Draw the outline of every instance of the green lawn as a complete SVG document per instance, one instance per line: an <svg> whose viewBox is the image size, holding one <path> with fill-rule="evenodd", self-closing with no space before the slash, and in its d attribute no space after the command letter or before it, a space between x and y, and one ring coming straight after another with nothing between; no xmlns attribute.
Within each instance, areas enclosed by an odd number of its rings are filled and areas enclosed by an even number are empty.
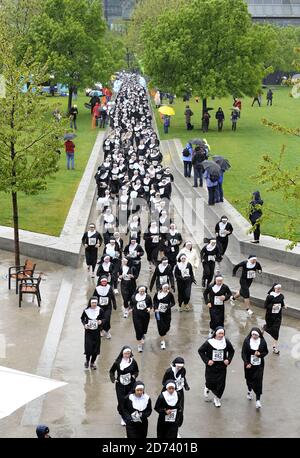
<svg viewBox="0 0 300 458"><path fill-rule="evenodd" d="M99 130L91 128L91 120L90 111L84 107L84 103L89 101L88 97L81 94L76 102L79 112L77 120L77 137L74 141L76 146L75 155L75 171L67 170L64 148L62 143L60 164L60 168L55 177L50 179L47 190L35 196L18 195L19 207L20 228L26 230L58 236L62 229L70 207L84 171ZM12 211L11 207L10 196L2 193L0 197L1 201L0 216L0 225L8 226L12 226ZM58 103L62 103L61 112L66 111L67 107L67 98L57 97L49 98L49 116L51 116L51 112Z"/></svg>
<svg viewBox="0 0 300 458"><path fill-rule="evenodd" d="M184 145L190 138L206 138L211 147L211 154L222 155L229 159L232 167L225 175L224 184L225 197L245 216L245 210L252 192L259 189L265 202L264 209L268 216L262 226L262 233L285 238L283 231L284 219L272 212L288 211L291 215L300 214L300 205L290 205L287 210L287 203L283 201L278 193L266 191L267 187L258 184L251 176L256 174L263 154L267 153L274 157L278 157L282 144L286 144L287 150L285 165L290 169L300 165L300 142L299 138L275 132L261 124L261 119L266 118L270 121L281 123L282 125L294 128L299 127L300 109L300 100L289 97L289 88L273 87L274 98L272 107L266 107L266 89L264 89L262 108L256 104L251 108L252 99L246 98L242 100L242 106L241 117L238 121L236 133L231 131L230 110L232 103L231 97L221 99L209 100L208 107L214 107L215 111L210 111L211 116L209 132L204 134L200 129L201 103L196 103L194 98L188 102L194 114L192 121L194 131L186 131L184 113L186 103L182 103L182 98L176 100L174 106L176 115L171 118L171 126L168 134L164 134L162 124L156 112L161 139L174 138L180 138ZM222 133L217 131L215 113L220 105L225 113L225 121Z"/></svg>

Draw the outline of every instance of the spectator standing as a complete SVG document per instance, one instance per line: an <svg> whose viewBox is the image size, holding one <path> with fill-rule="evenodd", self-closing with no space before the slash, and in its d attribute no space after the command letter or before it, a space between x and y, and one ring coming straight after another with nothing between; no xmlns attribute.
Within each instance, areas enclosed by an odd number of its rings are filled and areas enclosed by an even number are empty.
<svg viewBox="0 0 300 458"><path fill-rule="evenodd" d="M69 116L70 120L70 128L75 128L73 129L77 130L77 126L76 122L78 114L78 109L76 104L75 104L71 107Z"/></svg>
<svg viewBox="0 0 300 458"><path fill-rule="evenodd" d="M208 172L206 169L203 175L203 176L205 179L208 192L208 205L213 205L215 204L215 200L218 184L218 177L213 175Z"/></svg>
<svg viewBox="0 0 300 458"><path fill-rule="evenodd" d="M252 108L254 104L256 101L260 107L261 105L261 96L257 93L255 97L253 98L252 105L251 104Z"/></svg>
<svg viewBox="0 0 300 458"><path fill-rule="evenodd" d="M268 105L272 106L273 97L273 93L271 89L269 89L267 93L267 97L266 95L267 101L267 106L270 106Z"/></svg>
<svg viewBox="0 0 300 458"><path fill-rule="evenodd" d="M237 122L238 116L238 112L234 110L233 112L232 110L231 117L232 127L232 131L236 131Z"/></svg>
<svg viewBox="0 0 300 458"><path fill-rule="evenodd" d="M260 219L262 215L262 209L263 201L260 196L260 191L256 191L252 193L253 198L250 203L250 207L249 218L252 225L254 237L254 241L251 241L251 243L259 243L260 233Z"/></svg>
<svg viewBox="0 0 300 458"><path fill-rule="evenodd" d="M240 117L242 105L241 100L236 98L234 98L233 107L235 107L239 109L238 114L239 119Z"/></svg>
<svg viewBox="0 0 300 458"><path fill-rule="evenodd" d="M67 168L69 171L70 167L70 163L71 165L72 170L74 170L74 161L75 145L73 141L71 140L66 140L64 144L65 146L66 155L67 159Z"/></svg>
<svg viewBox="0 0 300 458"><path fill-rule="evenodd" d="M158 108L159 108L161 104L161 98L160 93L161 92L157 91L154 97L154 101L157 109Z"/></svg>
<svg viewBox="0 0 300 458"><path fill-rule="evenodd" d="M189 142L188 142L185 147L183 151L182 156L184 167L184 176L187 177L191 177L192 164L193 148L191 143Z"/></svg>
<svg viewBox="0 0 300 458"><path fill-rule="evenodd" d="M205 111L204 112L202 118L202 128L203 132L207 132L209 127L209 121L211 116L210 115L207 110Z"/></svg>
<svg viewBox="0 0 300 458"><path fill-rule="evenodd" d="M167 134L168 132L168 130L170 126L170 116L166 115L163 115L163 119L164 133Z"/></svg>
<svg viewBox="0 0 300 458"><path fill-rule="evenodd" d="M185 117L185 119L187 130L192 130L193 128L192 124L191 123L191 118L193 115L193 113L188 104L184 113Z"/></svg>
<svg viewBox="0 0 300 458"><path fill-rule="evenodd" d="M218 130L219 132L222 131L223 125L224 119L225 121L225 116L223 111L221 107L219 107L217 112L216 113L215 117L217 120Z"/></svg>
<svg viewBox="0 0 300 458"><path fill-rule="evenodd" d="M204 151L198 146L197 146L194 153L192 157L192 163L194 170L194 183L193 187L198 187L198 178L199 180L199 186L203 188L203 171L204 171L202 163L206 158L206 156L205 151Z"/></svg>

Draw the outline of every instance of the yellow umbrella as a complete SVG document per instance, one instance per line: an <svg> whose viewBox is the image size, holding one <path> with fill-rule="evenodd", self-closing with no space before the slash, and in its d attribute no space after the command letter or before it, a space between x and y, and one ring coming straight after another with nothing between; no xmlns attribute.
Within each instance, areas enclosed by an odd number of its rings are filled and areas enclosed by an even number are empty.
<svg viewBox="0 0 300 458"><path fill-rule="evenodd" d="M161 114L166 115L172 116L175 115L175 112L173 108L168 106L161 106L158 110Z"/></svg>

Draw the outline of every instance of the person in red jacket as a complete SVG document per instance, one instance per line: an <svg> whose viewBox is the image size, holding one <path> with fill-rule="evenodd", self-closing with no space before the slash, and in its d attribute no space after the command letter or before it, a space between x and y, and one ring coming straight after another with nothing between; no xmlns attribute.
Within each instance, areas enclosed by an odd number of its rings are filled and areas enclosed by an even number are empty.
<svg viewBox="0 0 300 458"><path fill-rule="evenodd" d="M64 144L65 146L66 155L67 159L67 169L70 169L70 164L71 162L71 167L74 171L74 159L75 145L72 140L66 140Z"/></svg>

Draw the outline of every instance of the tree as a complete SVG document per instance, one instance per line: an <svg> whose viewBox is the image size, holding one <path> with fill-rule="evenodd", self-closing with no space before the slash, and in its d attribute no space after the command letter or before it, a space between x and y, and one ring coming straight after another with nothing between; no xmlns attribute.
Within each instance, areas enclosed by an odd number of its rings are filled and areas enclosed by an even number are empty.
<svg viewBox="0 0 300 458"><path fill-rule="evenodd" d="M36 59L42 63L46 63L49 69L57 81L67 85L69 89L68 107L71 108L74 87L88 85L99 79L97 62L101 62L103 47L103 38L106 28L102 15L102 0L45 0L42 13L32 21L29 36L29 42L33 47Z"/></svg>
<svg viewBox="0 0 300 458"><path fill-rule="evenodd" d="M300 26L288 26L284 27L276 25L271 26L276 34L277 39L277 43L273 50L272 54L267 57L266 65L272 66L275 71L279 71L290 72L293 68L293 62L295 58L294 49L300 46Z"/></svg>
<svg viewBox="0 0 300 458"><path fill-rule="evenodd" d="M187 88L203 98L203 110L205 110L207 97L212 96L222 97L231 94L238 97L245 95L253 96L258 90L261 85L262 77L271 70L265 68L264 62L276 42L276 35L271 27L262 28L252 23L251 18L247 10L247 6L243 0L193 0L179 5L176 11L166 11L157 18L157 23L154 28L150 19L143 24L141 33L144 43L142 58L146 71L153 79L153 83L168 92L181 92Z"/></svg>
<svg viewBox="0 0 300 458"><path fill-rule="evenodd" d="M15 254L15 264L20 266L18 203L18 193L36 194L47 187L47 178L55 173L58 169L59 155L57 151L61 145L61 140L63 132L63 125L59 125L54 119L47 118L48 106L43 96L39 95L38 86L48 78L45 67L41 67L35 63L30 48L20 61L15 54L10 31L0 16L0 38L1 72L5 85L5 91L0 101L0 192L11 193L14 232ZM26 93L22 92L25 82L29 88Z"/></svg>

